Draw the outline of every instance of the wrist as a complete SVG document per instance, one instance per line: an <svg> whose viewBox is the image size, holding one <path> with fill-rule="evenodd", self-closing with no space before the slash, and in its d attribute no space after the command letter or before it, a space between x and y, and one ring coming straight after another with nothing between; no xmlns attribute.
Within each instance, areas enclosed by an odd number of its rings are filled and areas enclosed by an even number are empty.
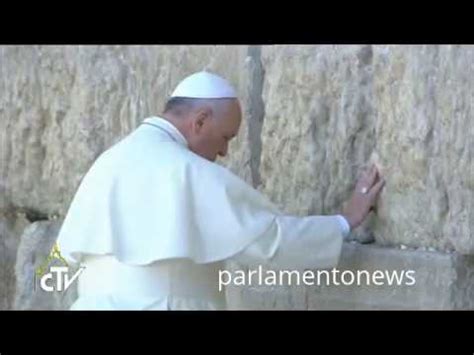
<svg viewBox="0 0 474 355"><path fill-rule="evenodd" d="M351 230L350 224L349 223L347 219L342 215L340 214L336 216L341 227L342 235L343 233L343 238L346 239L349 237Z"/></svg>
<svg viewBox="0 0 474 355"><path fill-rule="evenodd" d="M358 226L358 218L352 214L348 213L342 213L342 217L344 217L349 225L351 231Z"/></svg>

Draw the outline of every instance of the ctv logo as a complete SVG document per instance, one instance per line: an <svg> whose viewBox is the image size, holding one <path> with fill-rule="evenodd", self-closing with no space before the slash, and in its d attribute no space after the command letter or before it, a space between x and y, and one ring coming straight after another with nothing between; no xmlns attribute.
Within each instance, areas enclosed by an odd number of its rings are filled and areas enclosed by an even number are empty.
<svg viewBox="0 0 474 355"><path fill-rule="evenodd" d="M47 292L62 291L66 291L82 272L84 267L79 268L70 280L69 277L69 268L65 266L52 266L49 273L42 275L40 279L40 288ZM56 280L56 283L53 281Z"/></svg>
<svg viewBox="0 0 474 355"><path fill-rule="evenodd" d="M60 253L59 247L56 243L53 247L51 252L43 264L35 270L35 290L38 276L41 289L47 292L62 291L66 291L79 276L86 267L80 267L70 279L69 274L69 265ZM54 261L58 261L64 266L49 266ZM49 268L49 272L45 272L48 270Z"/></svg>

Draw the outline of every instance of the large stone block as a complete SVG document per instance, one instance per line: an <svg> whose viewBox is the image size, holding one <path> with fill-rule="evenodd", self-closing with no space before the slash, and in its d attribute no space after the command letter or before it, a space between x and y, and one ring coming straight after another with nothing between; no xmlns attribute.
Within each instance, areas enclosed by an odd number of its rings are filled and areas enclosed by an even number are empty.
<svg viewBox="0 0 474 355"><path fill-rule="evenodd" d="M474 310L474 257L461 255L457 253L443 253L420 250L399 249L346 243L343 249L340 262L337 269L341 271L337 280L340 285L326 285L326 278L321 286L307 286L308 302L308 309L390 309L446 310L463 309ZM340 274L349 270L354 277L354 283L351 282L351 275L346 273L343 280L347 285L341 282ZM370 276L368 280L365 273L359 273L360 284L356 284L357 276L360 270L367 270ZM373 280L376 270L384 273L386 276ZM400 278L392 278L391 283L387 275L392 275L395 270ZM406 272L411 270L414 281L408 278Z"/></svg>
<svg viewBox="0 0 474 355"><path fill-rule="evenodd" d="M145 117L161 114L166 99L180 80L193 72L205 69L211 70L229 79L236 87L244 102L244 112L248 111L246 103L249 99L245 92L250 83L249 71L246 67L246 59L249 55L247 46L4 46L0 47L0 91L5 94L0 96L0 140L2 144L2 165L0 183L5 189L1 197L9 200L13 205L38 210L48 214L64 214L82 178L98 155L134 129ZM248 164L248 158L240 153L231 167L236 171L241 171L240 162Z"/></svg>
<svg viewBox="0 0 474 355"><path fill-rule="evenodd" d="M75 282L65 291L58 291L48 292L42 289L36 272L40 267L58 266L63 266L55 260L48 262L47 259L57 238L61 223L60 219L52 221L43 221L35 222L25 229L18 248L17 259L15 268L16 282L16 292L15 296L14 309L21 310L65 310L69 308L77 297L77 282ZM68 273L72 276L77 270L77 268L71 267Z"/></svg>
<svg viewBox="0 0 474 355"><path fill-rule="evenodd" d="M377 214L366 223L364 232L374 234L377 242L386 245L401 245L433 247L443 251L455 250L465 254L474 253L474 239L472 235L474 219L474 171L473 167L474 139L472 108L474 101L474 46L275 46L262 48L262 59L265 76L263 91L265 114L262 135L263 142L261 172L265 192L286 211L300 215L338 213L349 196L359 171L367 162L377 162L386 178L387 182L378 204Z"/></svg>
<svg viewBox="0 0 474 355"><path fill-rule="evenodd" d="M248 276L249 272L254 272L254 278L247 278L244 285L237 284L237 282L231 282L226 288L227 305L229 310L302 310L307 309L307 290L303 287L297 287L285 284L281 285L258 285L258 278L255 273L257 270L255 266L249 267L231 261L226 264L226 270L232 274L234 278L239 273L244 273ZM262 267L262 274L272 269ZM223 282L228 281L224 275L222 277Z"/></svg>
<svg viewBox="0 0 474 355"><path fill-rule="evenodd" d="M379 210L375 231L379 242L385 244L405 244L411 246L430 246L442 250L455 250L461 253L474 254L474 133L473 116L474 94L474 46L375 46L374 50L373 69L373 94L376 122L375 126L376 140L374 151L387 174L388 182Z"/></svg>
<svg viewBox="0 0 474 355"><path fill-rule="evenodd" d="M457 253L443 253L418 250L399 249L374 246L364 246L357 243L344 243L339 266L334 270L309 270L315 278L303 280L305 270L288 270L298 272L300 276L299 281L293 276L291 285L285 277L283 284L271 285L246 284L242 286L232 284L226 289L230 309L272 309L347 310L375 310L379 309L392 310L448 310L465 309L474 310L474 257L461 255ZM248 268L234 263L227 267L234 275L238 269L248 275ZM272 269L264 268L263 275L267 272Z"/></svg>
<svg viewBox="0 0 474 355"><path fill-rule="evenodd" d="M17 213L13 211L8 211L2 210L0 217L0 310L5 310L12 309L14 300L16 286L15 271L16 256L18 247L23 230L30 224L24 213Z"/></svg>

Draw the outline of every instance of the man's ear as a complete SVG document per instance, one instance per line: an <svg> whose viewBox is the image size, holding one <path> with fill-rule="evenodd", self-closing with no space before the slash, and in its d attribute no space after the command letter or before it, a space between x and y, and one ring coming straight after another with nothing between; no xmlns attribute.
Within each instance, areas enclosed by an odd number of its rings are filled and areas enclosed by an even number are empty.
<svg viewBox="0 0 474 355"><path fill-rule="evenodd" d="M203 106L198 109L195 114L195 118L193 121L193 130L195 133L199 133L210 118L212 118L212 108L208 106Z"/></svg>

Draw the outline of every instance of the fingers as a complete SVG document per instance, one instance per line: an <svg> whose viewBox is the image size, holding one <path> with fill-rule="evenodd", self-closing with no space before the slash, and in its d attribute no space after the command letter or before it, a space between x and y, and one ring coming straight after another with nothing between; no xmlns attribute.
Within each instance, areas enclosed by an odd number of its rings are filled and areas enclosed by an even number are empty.
<svg viewBox="0 0 474 355"><path fill-rule="evenodd" d="M368 170L364 172L360 179L358 183L359 187L363 187L368 189L369 191L370 189L378 179L379 174L378 170L375 165L372 165Z"/></svg>
<svg viewBox="0 0 474 355"><path fill-rule="evenodd" d="M368 182L367 180L368 186L369 188L373 186L378 174L378 171L375 165L372 165L372 166L369 172L368 177Z"/></svg>
<svg viewBox="0 0 474 355"><path fill-rule="evenodd" d="M374 198L377 196L385 184L385 179L382 178L371 188L370 193L369 191L371 197Z"/></svg>

